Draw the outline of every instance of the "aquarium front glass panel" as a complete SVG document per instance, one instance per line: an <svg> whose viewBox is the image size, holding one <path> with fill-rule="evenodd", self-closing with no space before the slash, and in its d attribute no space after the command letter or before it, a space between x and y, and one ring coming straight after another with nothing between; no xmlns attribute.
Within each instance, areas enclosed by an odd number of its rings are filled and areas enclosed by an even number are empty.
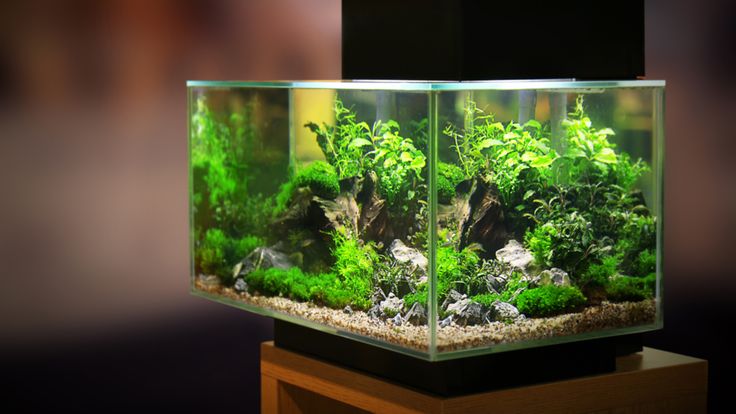
<svg viewBox="0 0 736 414"><path fill-rule="evenodd" d="M191 283L192 293L257 313L434 361L651 330L661 327L661 242L664 81L344 82L302 82L280 83L189 81L189 136Z"/></svg>

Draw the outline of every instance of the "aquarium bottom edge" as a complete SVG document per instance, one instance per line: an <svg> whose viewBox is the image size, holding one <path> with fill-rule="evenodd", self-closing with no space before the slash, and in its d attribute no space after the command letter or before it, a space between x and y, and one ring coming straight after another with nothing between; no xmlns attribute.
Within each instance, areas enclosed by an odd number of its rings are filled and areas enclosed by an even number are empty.
<svg viewBox="0 0 736 414"><path fill-rule="evenodd" d="M615 371L615 356L641 351L641 335L637 334L588 340L513 351L433 362L408 356L379 347L318 331L280 320L274 320L274 342L277 347L307 355L351 369L358 370L406 386L442 396L454 396L560 380Z"/></svg>

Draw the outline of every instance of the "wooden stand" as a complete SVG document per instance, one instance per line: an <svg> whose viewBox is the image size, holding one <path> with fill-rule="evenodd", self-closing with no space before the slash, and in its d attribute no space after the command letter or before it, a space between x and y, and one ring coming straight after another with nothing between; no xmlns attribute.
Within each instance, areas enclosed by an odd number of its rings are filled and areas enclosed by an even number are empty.
<svg viewBox="0 0 736 414"><path fill-rule="evenodd" d="M264 342L261 347L261 413L345 413L366 412L389 413L612 413L705 413L707 392L707 361L649 348L640 353L618 358L616 371L608 374L449 398L440 397L420 392L361 373L278 348L271 342Z"/></svg>

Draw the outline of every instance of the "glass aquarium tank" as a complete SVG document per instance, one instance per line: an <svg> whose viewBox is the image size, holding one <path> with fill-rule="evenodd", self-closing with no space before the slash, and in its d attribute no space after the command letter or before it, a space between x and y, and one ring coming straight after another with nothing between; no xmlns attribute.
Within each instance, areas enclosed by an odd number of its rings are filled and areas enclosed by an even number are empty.
<svg viewBox="0 0 736 414"><path fill-rule="evenodd" d="M662 327L661 264L664 81L345 82L189 82L188 89L191 286L194 294L274 318L433 361L641 332Z"/></svg>

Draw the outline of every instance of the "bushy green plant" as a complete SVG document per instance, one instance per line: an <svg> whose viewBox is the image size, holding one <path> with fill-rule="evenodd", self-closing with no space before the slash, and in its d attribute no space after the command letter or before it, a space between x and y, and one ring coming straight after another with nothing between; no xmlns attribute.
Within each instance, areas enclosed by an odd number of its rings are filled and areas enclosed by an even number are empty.
<svg viewBox="0 0 736 414"><path fill-rule="evenodd" d="M365 307L369 305L371 296L373 292L375 265L378 260L378 255L375 251L372 244L362 244L359 240L337 231L332 234L335 246L332 252L335 261L334 268L345 288L352 292L355 299L355 303L361 307Z"/></svg>
<svg viewBox="0 0 736 414"><path fill-rule="evenodd" d="M519 203L522 198L521 189L525 192L523 198L530 198L534 192L548 185L552 176L550 167L558 157L555 151L549 147L549 140L545 135L541 124L533 119L522 125L511 121L504 126L501 122L495 122L493 115L486 115L470 99L465 106L465 128L460 132L451 123L443 130L444 134L452 138L454 142L453 146L467 178L481 177L488 183L496 183L505 205L523 208Z"/></svg>
<svg viewBox="0 0 736 414"><path fill-rule="evenodd" d="M635 275L640 276L647 275L656 271L656 261L657 259L656 254L652 249L647 249L641 251L638 256L635 265L636 272Z"/></svg>
<svg viewBox="0 0 736 414"><path fill-rule="evenodd" d="M553 239L557 234L557 228L551 223L545 223L545 224L538 226L532 230L528 230L525 235L524 240L526 246L530 251L534 257L536 263L543 267L551 267L553 252Z"/></svg>
<svg viewBox="0 0 736 414"><path fill-rule="evenodd" d="M602 259L600 263L591 263L585 271L576 281L579 286L584 287L604 287L608 285L610 278L617 274L617 273L620 262L620 258L617 256L607 256Z"/></svg>
<svg viewBox="0 0 736 414"><path fill-rule="evenodd" d="M656 287L656 274L652 273L643 277L618 276L611 279L606 289L607 299L613 302L636 301L652 298L654 295Z"/></svg>
<svg viewBox="0 0 736 414"><path fill-rule="evenodd" d="M519 295L516 301L516 305L519 311L524 314L531 317L545 317L578 310L586 303L586 299L578 287L572 286L562 286L548 285L526 290Z"/></svg>
<svg viewBox="0 0 736 414"><path fill-rule="evenodd" d="M366 147L372 146L372 130L366 122L358 122L356 113L349 108L345 107L340 99L336 98L334 102L334 109L336 120L335 125L308 123L304 125L317 135L317 141L327 160L335 168L339 179L354 177L362 174L365 169L364 162L364 156L367 151Z"/></svg>
<svg viewBox="0 0 736 414"><path fill-rule="evenodd" d="M404 305L405 309L410 309L415 303L419 303L426 308L427 306L427 294L426 283L422 288L417 290L417 292L409 293L403 297Z"/></svg>
<svg viewBox="0 0 736 414"><path fill-rule="evenodd" d="M241 260L257 247L262 246L264 242L261 238L251 235L238 239L229 238L221 229L208 229L205 233L204 238L199 246L195 246L195 252L197 261L203 273L211 275L217 275L224 283L228 284L232 282L232 267L237 261Z"/></svg>
<svg viewBox="0 0 736 414"><path fill-rule="evenodd" d="M485 281L482 277L478 277L478 266L480 262L480 258L473 250L466 248L458 252L453 247L443 246L438 246L436 253L436 259L438 283L437 291L438 297L438 301L442 301L450 290L454 289L462 293L473 294L485 289Z"/></svg>

